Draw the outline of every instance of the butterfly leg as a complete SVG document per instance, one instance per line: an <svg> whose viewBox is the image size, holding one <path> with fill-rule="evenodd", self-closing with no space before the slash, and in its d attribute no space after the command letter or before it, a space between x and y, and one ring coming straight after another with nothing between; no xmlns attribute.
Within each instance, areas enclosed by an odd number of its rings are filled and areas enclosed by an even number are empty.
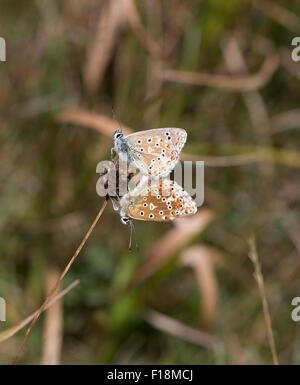
<svg viewBox="0 0 300 385"><path fill-rule="evenodd" d="M113 209L116 211L120 211L120 200L119 196L114 197L112 198L111 196L111 200L113 207Z"/></svg>
<svg viewBox="0 0 300 385"><path fill-rule="evenodd" d="M115 147L111 148L111 159L113 160L115 152L115 148L113 148Z"/></svg>

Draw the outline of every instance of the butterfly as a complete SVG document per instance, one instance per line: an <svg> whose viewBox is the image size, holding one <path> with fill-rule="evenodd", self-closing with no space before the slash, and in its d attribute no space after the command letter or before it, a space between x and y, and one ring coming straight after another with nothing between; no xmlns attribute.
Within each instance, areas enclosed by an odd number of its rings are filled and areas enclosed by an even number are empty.
<svg viewBox="0 0 300 385"><path fill-rule="evenodd" d="M167 178L163 179L155 180L150 184L149 179L144 177L137 186L122 197L119 202L119 209L122 223L127 225L131 218L132 219L147 221L163 222L173 220L176 218L191 215L197 213L197 207L195 202L187 192L177 183Z"/></svg>
<svg viewBox="0 0 300 385"><path fill-rule="evenodd" d="M127 193L119 200L112 199L113 203L114 209L120 212L121 222L125 225L129 225L131 230L130 237L129 248L131 251L132 236L133 232L136 239L135 230L132 219L147 221L166 222L182 217L195 214L198 210L195 202L187 192L178 184L174 181L167 179L151 180L148 176L143 176L139 184L132 190ZM136 241L136 249L138 249L137 245Z"/></svg>
<svg viewBox="0 0 300 385"><path fill-rule="evenodd" d="M186 131L181 128L158 128L149 130L137 132L126 136L123 132L118 130L114 134L114 146L113 150L122 158L128 159L129 163L133 163L144 175L148 175L152 177L166 177L172 171L179 159L179 155L186 141L187 135Z"/></svg>

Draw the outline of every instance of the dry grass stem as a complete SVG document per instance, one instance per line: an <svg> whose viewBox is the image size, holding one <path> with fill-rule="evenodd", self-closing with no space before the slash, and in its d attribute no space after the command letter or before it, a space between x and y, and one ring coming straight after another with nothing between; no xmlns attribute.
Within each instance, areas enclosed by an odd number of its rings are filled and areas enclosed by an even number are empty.
<svg viewBox="0 0 300 385"><path fill-rule="evenodd" d="M258 90L254 90L250 91L244 92L242 94L244 102L249 112L249 116L256 135L260 144L266 146L272 147L272 143L270 133L270 122L266 106L264 101ZM242 74L248 74L248 69L241 50L237 41L234 37L229 37L231 38L224 39L224 43L221 47L228 70L234 75L237 73ZM271 175L274 171L271 163L263 163L261 166L262 172L266 175Z"/></svg>
<svg viewBox="0 0 300 385"><path fill-rule="evenodd" d="M35 316L27 330L23 339L18 347L17 351L11 363L13 365L15 364L22 349L32 329L35 324L48 303L58 288L61 282L67 273L79 254L96 225L100 218L107 204L107 200L105 200L94 221L90 227L76 251L66 267L49 294L37 312Z"/></svg>
<svg viewBox="0 0 300 385"><path fill-rule="evenodd" d="M275 134L283 132L289 130L294 129L298 129L300 126L300 109L295 109L283 112L282 112L271 117L271 121L272 133Z"/></svg>
<svg viewBox="0 0 300 385"><path fill-rule="evenodd" d="M167 69L161 72L159 75L164 81L180 83L195 86L206 86L220 88L240 92L256 90L261 88L267 84L277 69L279 64L279 56L274 52L267 56L260 69L257 73L251 75L237 76L239 75L233 76L218 74L212 74L206 73L175 70Z"/></svg>
<svg viewBox="0 0 300 385"><path fill-rule="evenodd" d="M92 112L81 108L71 108L63 111L57 115L57 120L62 123L74 124L82 126L96 130L98 132L111 138L116 130L119 129L117 122L113 119L101 114ZM121 122L122 128L125 134L129 134L133 131Z"/></svg>
<svg viewBox="0 0 300 385"><path fill-rule="evenodd" d="M210 334L193 328L181 322L170 317L153 310L148 310L145 314L144 319L151 325L155 328L168 334L170 334L190 343L203 347L210 349L216 348L217 346L221 346L221 341L216 338Z"/></svg>
<svg viewBox="0 0 300 385"><path fill-rule="evenodd" d="M43 349L41 363L43 365L59 365L60 361L62 345L63 329L63 304L60 298L45 314L44 326L43 333ZM46 271L45 282L46 295L48 295L53 286L56 282L59 277L59 272L58 274L57 268L51 267Z"/></svg>
<svg viewBox="0 0 300 385"><path fill-rule="evenodd" d="M113 50L117 39L118 33L124 22L124 15L123 0L115 0L113 1L108 1L103 4L99 18L94 40L88 50L87 58L84 73L84 82L87 90L91 93L95 93L101 84L106 69L113 52Z"/></svg>
<svg viewBox="0 0 300 385"><path fill-rule="evenodd" d="M34 313L27 317L23 320L17 325L5 331L0 333L0 343L6 341L27 325L30 321L32 321L38 312L38 310L34 312ZM59 300L63 297L75 287L80 283L80 280L76 280L65 289L55 296L49 301L47 305L44 309L44 311L48 309Z"/></svg>
<svg viewBox="0 0 300 385"><path fill-rule="evenodd" d="M236 155L220 156L201 156L193 155L185 153L181 155L182 160L203 161L205 162L205 166L212 167L224 167L241 166L261 162L270 162L285 165L291 167L300 168L300 157L298 151L292 151L279 148L269 148L267 147L263 148L259 147L251 153L240 154Z"/></svg>
<svg viewBox="0 0 300 385"><path fill-rule="evenodd" d="M255 272L254 277L258 285L259 290L262 301L263 306L263 310L265 321L268 339L271 351L274 365L278 365L279 363L273 332L271 318L268 303L266 298L266 294L265 289L263 276L256 248L255 239L251 238L249 241L249 246L250 250L249 253L249 257L253 264Z"/></svg>
<svg viewBox="0 0 300 385"><path fill-rule="evenodd" d="M280 24L289 30L294 33L299 33L300 29L300 18L294 13L288 10L279 4L275 3L275 1L265 0L266 1L255 0L253 3L257 9L261 10L264 14Z"/></svg>
<svg viewBox="0 0 300 385"><path fill-rule="evenodd" d="M202 307L202 322L203 328L207 330L212 327L216 318L217 308L219 295L218 292L218 285L214 269L213 262L216 251L213 249L204 245L195 245L184 251L180 257L180 261L182 265L191 267L195 273L200 295L202 299L200 307Z"/></svg>
<svg viewBox="0 0 300 385"><path fill-rule="evenodd" d="M205 166L210 167L224 167L241 166L259 162L264 161L270 161L273 159L264 152L257 152L241 154L239 155L217 156L201 156L189 154L185 153L181 155L182 160L192 160L194 161L201 160L205 162Z"/></svg>
<svg viewBox="0 0 300 385"><path fill-rule="evenodd" d="M161 55L161 50L159 46L153 38L148 35L143 26L140 19L134 0L124 0L125 10L128 21L132 29L136 36L140 41L141 43L150 54L152 56L155 58L159 58Z"/></svg>

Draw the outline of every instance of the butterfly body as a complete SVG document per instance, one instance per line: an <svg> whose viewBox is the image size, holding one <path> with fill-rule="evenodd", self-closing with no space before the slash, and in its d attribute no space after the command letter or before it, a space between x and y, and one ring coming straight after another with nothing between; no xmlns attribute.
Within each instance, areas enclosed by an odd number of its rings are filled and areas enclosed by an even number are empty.
<svg viewBox="0 0 300 385"><path fill-rule="evenodd" d="M168 176L179 160L179 154L185 143L187 135L186 131L181 128L159 128L155 129L137 132L126 136L120 131L116 131L114 135L114 149L122 159L127 158L129 162L134 164L144 175L149 175L155 178Z"/></svg>
<svg viewBox="0 0 300 385"><path fill-rule="evenodd" d="M133 158L131 155L130 147L127 140L125 135L120 131L116 131L114 134L114 149L118 154L120 157L124 159L126 157L130 163L131 161L132 163Z"/></svg>

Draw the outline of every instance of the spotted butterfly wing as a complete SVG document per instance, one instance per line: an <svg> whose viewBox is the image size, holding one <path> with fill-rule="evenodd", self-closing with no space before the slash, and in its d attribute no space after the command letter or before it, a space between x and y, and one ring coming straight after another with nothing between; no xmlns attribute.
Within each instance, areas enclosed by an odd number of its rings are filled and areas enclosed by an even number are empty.
<svg viewBox="0 0 300 385"><path fill-rule="evenodd" d="M163 177L167 176L175 166L179 159L179 155L186 141L187 135L186 131L181 128L160 128L138 132L131 134L126 137L130 151L131 156L137 168L144 174L156 177L160 176Z"/></svg>
<svg viewBox="0 0 300 385"><path fill-rule="evenodd" d="M156 182L150 186L146 183L142 183L136 187L133 191L122 198L120 203L121 207L121 216L127 216L137 220L154 221L168 221L176 218L194 214L198 211L195 202L183 188L175 182L168 179L157 180Z"/></svg>

